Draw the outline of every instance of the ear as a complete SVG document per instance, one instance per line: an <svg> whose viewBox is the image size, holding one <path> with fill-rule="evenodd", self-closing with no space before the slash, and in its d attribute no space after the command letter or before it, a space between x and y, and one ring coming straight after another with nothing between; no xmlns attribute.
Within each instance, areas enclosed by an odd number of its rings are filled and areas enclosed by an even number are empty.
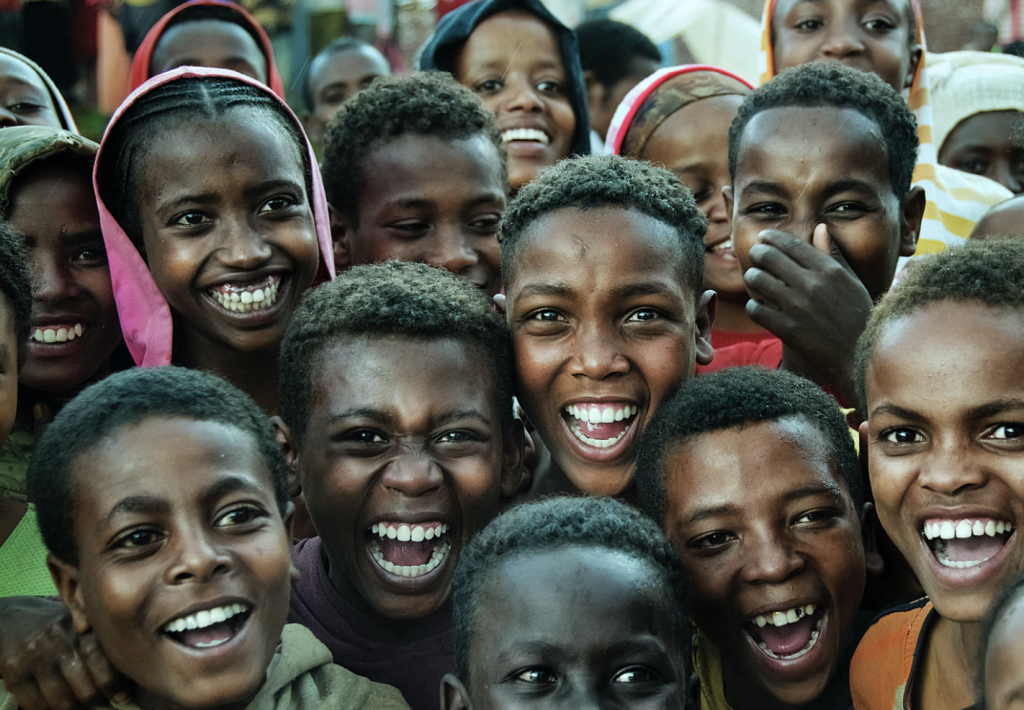
<svg viewBox="0 0 1024 710"><path fill-rule="evenodd" d="M277 441L281 444L287 464L288 485L289 497L296 498L302 491L299 473L299 452L289 428L280 416L275 415L269 419L274 430Z"/></svg>
<svg viewBox="0 0 1024 710"><path fill-rule="evenodd" d="M599 106L603 100L604 94L604 87L597 79L596 74L591 70L586 70L584 73L585 86L587 95L588 105L591 107Z"/></svg>
<svg viewBox="0 0 1024 710"><path fill-rule="evenodd" d="M343 215L332 205L328 204L329 221L334 251L335 266L338 272L352 266L351 245L351 237L353 228L348 218Z"/></svg>
<svg viewBox="0 0 1024 710"><path fill-rule="evenodd" d="M900 228L900 256L912 256L915 252L920 233L924 213L926 205L926 198L924 188L920 186L911 188L901 203Z"/></svg>
<svg viewBox="0 0 1024 710"><path fill-rule="evenodd" d="M731 223L733 222L734 192L731 185L727 185L722 188L723 199L724 198L726 212Z"/></svg>
<svg viewBox="0 0 1024 710"><path fill-rule="evenodd" d="M47 557L46 563L61 600L70 611L76 633L83 634L92 629L86 613L79 580L79 569L59 559L51 553Z"/></svg>
<svg viewBox="0 0 1024 710"><path fill-rule="evenodd" d="M884 561L878 549L876 531L880 522L877 517L873 503L868 502L864 504L861 516L861 531L864 548L866 572L870 576L880 576L884 570Z"/></svg>
<svg viewBox="0 0 1024 710"><path fill-rule="evenodd" d="M471 710L472 706L470 701L468 692L462 682L453 674L448 673L442 678L441 685L441 710Z"/></svg>
<svg viewBox="0 0 1024 710"><path fill-rule="evenodd" d="M508 499L515 495L519 490L523 475L523 463L525 455L525 430L523 422L517 418L514 420L511 434L503 438L502 473L500 491L500 497Z"/></svg>
<svg viewBox="0 0 1024 710"><path fill-rule="evenodd" d="M702 295L698 303L695 320L696 336L696 363L706 366L712 362L714 355L714 351L711 341L711 331L717 308L717 294L711 290L706 290Z"/></svg>
<svg viewBox="0 0 1024 710"><path fill-rule="evenodd" d="M907 74L904 78L904 89L909 89L912 84L919 65L923 56L923 48L915 41L910 47L910 60Z"/></svg>

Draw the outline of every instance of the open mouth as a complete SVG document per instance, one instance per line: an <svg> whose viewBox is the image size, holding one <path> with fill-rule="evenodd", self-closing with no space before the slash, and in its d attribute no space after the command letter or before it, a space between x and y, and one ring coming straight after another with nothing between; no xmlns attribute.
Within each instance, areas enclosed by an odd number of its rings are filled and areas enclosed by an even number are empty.
<svg viewBox="0 0 1024 710"><path fill-rule="evenodd" d="M251 616L251 608L245 604L236 603L197 612L179 617L164 625L161 632L176 642L193 648L202 649L216 647L228 642L238 634Z"/></svg>
<svg viewBox="0 0 1024 710"><path fill-rule="evenodd" d="M586 445L598 448L608 448L619 442L633 427L638 409L635 405L619 403L615 404L571 404L564 407L563 414L573 435Z"/></svg>
<svg viewBox="0 0 1024 710"><path fill-rule="evenodd" d="M771 659L790 661L798 659L810 652L817 643L825 616L825 610L813 604L808 604L774 612L767 615L757 615L743 624L743 631L754 641L754 645L765 655Z"/></svg>
<svg viewBox="0 0 1024 710"><path fill-rule="evenodd" d="M451 549L450 540L445 537L449 529L447 524L436 522L413 524L393 522L380 522L371 526L368 531L368 543L370 555L379 567L393 575L411 578L421 577L437 569L446 559Z"/></svg>
<svg viewBox="0 0 1024 710"><path fill-rule="evenodd" d="M713 254L725 256L734 256L733 242L731 237L715 244L706 247L705 251Z"/></svg>
<svg viewBox="0 0 1024 710"><path fill-rule="evenodd" d="M1014 524L1010 522L988 518L957 519L933 519L924 522L922 533L923 537L939 564L945 567L962 569L978 566L989 560L1000 552L1013 534Z"/></svg>
<svg viewBox="0 0 1024 710"><path fill-rule="evenodd" d="M48 344L61 343L72 341L81 336L87 330L87 326L81 323L76 323L72 324L48 325L35 327L30 335L31 342Z"/></svg>
<svg viewBox="0 0 1024 710"><path fill-rule="evenodd" d="M274 306L278 299L282 278L281 274L273 274L256 283L243 285L231 284L220 284L207 290L212 299L226 310L239 313L246 313L256 311L266 310Z"/></svg>
<svg viewBox="0 0 1024 710"><path fill-rule="evenodd" d="M501 137L503 143L522 142L526 142L539 143L545 146L549 145L550 141L550 137L544 132L540 130L531 128L516 128L503 131Z"/></svg>

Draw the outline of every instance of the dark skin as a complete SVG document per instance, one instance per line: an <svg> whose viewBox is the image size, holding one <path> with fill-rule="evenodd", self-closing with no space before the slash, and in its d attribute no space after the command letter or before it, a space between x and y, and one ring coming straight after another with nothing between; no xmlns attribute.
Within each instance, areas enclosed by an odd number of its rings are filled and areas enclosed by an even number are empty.
<svg viewBox="0 0 1024 710"><path fill-rule="evenodd" d="M138 200L145 258L156 283L175 314L175 361L183 365L216 373L250 394L267 414L277 412L277 350L287 322L298 301L312 283L319 264L319 249L298 144L276 120L247 108L233 108L214 121L197 120L161 133L145 154ZM231 311L213 294L252 290L259 286L275 286L275 298L263 300L267 307L246 312Z"/></svg>
<svg viewBox="0 0 1024 710"><path fill-rule="evenodd" d="M340 595L394 627L435 613L450 597L452 575L463 545L497 513L501 499L511 497L520 483L522 460L522 426L503 436L490 365L482 351L458 340L345 336L322 351L320 394L314 402L302 441L297 441L283 421L274 419L298 476L312 520L320 534L326 552L332 586ZM370 528L381 521L396 525L443 523L449 527L443 538L451 545L441 564L426 574L405 578L385 569L373 558L374 538Z"/></svg>
<svg viewBox="0 0 1024 710"><path fill-rule="evenodd" d="M984 236L1015 237L1024 238L1024 197L1014 197L991 208L976 225L971 234L972 239Z"/></svg>
<svg viewBox="0 0 1024 710"><path fill-rule="evenodd" d="M729 126L743 100L739 95L711 97L692 102L672 114L655 129L638 157L663 165L676 174L692 193L698 206L708 217L709 225L705 236L704 287L719 294L714 329L737 333L756 333L765 330L750 319L745 307L749 297L743 279L743 273L732 247L731 215L721 190L730 184L728 165L728 136Z"/></svg>
<svg viewBox="0 0 1024 710"><path fill-rule="evenodd" d="M18 402L18 338L15 332L14 318L5 296L0 295L0 443L6 440L13 426L16 417ZM4 543L22 519L27 507L23 502L0 497L0 546Z"/></svg>
<svg viewBox="0 0 1024 710"><path fill-rule="evenodd" d="M60 117L46 86L38 74L23 62L5 54L0 56L0 128L21 125L38 125L62 128Z"/></svg>
<svg viewBox="0 0 1024 710"><path fill-rule="evenodd" d="M382 143L365 158L364 178L354 219L332 209L332 235L335 245L335 263L341 267L392 260L419 262L446 269L467 279L493 297L501 288L500 249L497 239L498 223L505 206L506 185L502 175L503 159L495 145L483 135L452 141L430 136L409 134Z"/></svg>
<svg viewBox="0 0 1024 710"><path fill-rule="evenodd" d="M965 172L984 176L1001 184L1015 194L1024 193L1024 148L1014 136L1022 119L1022 113L1018 111L992 111L975 114L963 120L948 134L938 154L939 163Z"/></svg>
<svg viewBox="0 0 1024 710"><path fill-rule="evenodd" d="M154 48L150 63L150 77L182 66L199 66L234 70L265 84L268 77L267 60L253 36L240 25L222 20L207 19L181 23L172 27L163 34Z"/></svg>
<svg viewBox="0 0 1024 710"><path fill-rule="evenodd" d="M939 614L922 649L922 659L911 699L914 707L958 709L972 704L982 619L1001 589L1024 570L1024 551L1016 528L1024 517L1024 359L1024 319L1019 311L951 300L927 305L886 325L871 356L865 380L868 419L861 427L862 440L868 444L869 471L879 520L912 569ZM985 560L966 569L953 569L941 564L923 532L925 521L967 519L1004 520L1015 525L1012 533L984 551Z"/></svg>
<svg viewBox="0 0 1024 710"><path fill-rule="evenodd" d="M476 601L475 626L470 634L469 678L445 677L442 684L443 710L496 710L500 708L646 709L677 710L684 707L687 663L677 629L671 591L667 589L663 572L648 562L623 552L578 545L509 556L494 568Z"/></svg>
<svg viewBox="0 0 1024 710"><path fill-rule="evenodd" d="M371 45L347 50L318 55L310 65L308 79L309 92L313 99L313 103L303 121L304 127L311 140L317 142L321 141L327 124L343 103L360 91L368 87L375 78L391 75L391 68L384 56Z"/></svg>
<svg viewBox="0 0 1024 710"><path fill-rule="evenodd" d="M769 109L751 118L742 136L732 187L723 190L732 212L734 249L744 270L744 280L751 299L746 306L752 320L778 336L784 345L782 366L833 388L843 402L854 401L852 374L854 346L874 303L891 285L899 257L913 255L925 206L924 190L914 187L902 198L891 187L886 148L875 122L851 109L793 107Z"/></svg>
<svg viewBox="0 0 1024 710"><path fill-rule="evenodd" d="M715 304L713 291L704 292L697 300L679 267L681 256L678 233L665 223L633 210L607 207L583 211L575 208L559 209L536 220L523 237L515 267L506 284L506 294L495 298L507 317L513 340L517 398L552 455L551 477L554 490L581 491L596 495L631 497L637 442L658 404L694 373L695 363L707 364L713 356L709 335ZM565 409L570 406L593 410L634 408L615 444L599 448L579 436L589 429Z"/></svg>
<svg viewBox="0 0 1024 710"><path fill-rule="evenodd" d="M660 63L649 58L640 56L632 56L629 61L629 67L626 75L611 86L607 86L599 81L593 71L587 69L583 74L586 82L590 127L604 140L618 106L629 92L638 84L660 68Z"/></svg>
<svg viewBox="0 0 1024 710"><path fill-rule="evenodd" d="M1024 606L1019 597L1005 609L994 628L988 642L987 648L983 650L986 655L985 674L983 681L983 692L985 707L994 710L1010 710L1019 706L1021 694L1023 693L1021 669L1024 665Z"/></svg>
<svg viewBox="0 0 1024 710"><path fill-rule="evenodd" d="M876 73L898 92L910 86L923 52L917 41L912 9L909 0L779 0L771 21L773 62L776 72L813 61L837 61L859 70Z"/></svg>
<svg viewBox="0 0 1024 710"><path fill-rule="evenodd" d="M865 547L860 520L844 480L835 472L824 435L804 417L788 418L704 433L671 448L665 458L666 532L683 561L690 585L693 620L721 651L726 698L736 710L799 707L820 697L843 657L865 585ZM814 603L820 618L819 636L805 656L785 661L770 658L757 646L755 617ZM879 567L877 555L870 556L874 566Z"/></svg>

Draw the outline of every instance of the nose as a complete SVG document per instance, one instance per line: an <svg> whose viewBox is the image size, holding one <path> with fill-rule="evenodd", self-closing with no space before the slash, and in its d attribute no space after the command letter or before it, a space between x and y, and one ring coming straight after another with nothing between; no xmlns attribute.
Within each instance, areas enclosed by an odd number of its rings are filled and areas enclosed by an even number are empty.
<svg viewBox="0 0 1024 710"><path fill-rule="evenodd" d="M862 40L860 27L854 19L847 22L840 22L831 24L821 49L822 56L829 59L840 60L858 55L864 51L864 45Z"/></svg>
<svg viewBox="0 0 1024 710"><path fill-rule="evenodd" d="M386 466L381 478L381 482L385 487L410 497L418 497L440 488L443 482L443 474L439 466L429 455L421 451L403 451Z"/></svg>
<svg viewBox="0 0 1024 710"><path fill-rule="evenodd" d="M171 583L178 584L189 582L205 582L229 571L232 565L232 559L221 546L211 539L211 532L200 530L189 530L176 535L176 540L171 544L176 544L177 552L174 562L167 572Z"/></svg>
<svg viewBox="0 0 1024 710"><path fill-rule="evenodd" d="M630 363L624 352L621 334L614 328L595 325L578 331L574 340L574 351L569 367L569 374L599 380L627 373L630 369Z"/></svg>
<svg viewBox="0 0 1024 710"><path fill-rule="evenodd" d="M993 179L1006 187L1015 194L1022 192L1022 184L1021 179L1023 176L1013 170L1008 161L1000 161L998 162L997 174L993 176Z"/></svg>
<svg viewBox="0 0 1024 710"><path fill-rule="evenodd" d="M746 555L746 563L743 569L744 581L753 584L782 584L800 572L805 566L804 557L799 553L791 536L780 531L768 530L749 531L744 542L744 548Z"/></svg>
<svg viewBox="0 0 1024 710"><path fill-rule="evenodd" d="M44 250L34 250L31 263L32 271L32 291L34 299L48 303L54 303L76 296L79 290L75 281L71 276L68 265L55 258L47 258Z"/></svg>
<svg viewBox="0 0 1024 710"><path fill-rule="evenodd" d="M714 196L710 198L708 205L707 216L710 222L715 223L728 223L730 216L726 207L725 199L721 189L714 191Z"/></svg>
<svg viewBox="0 0 1024 710"><path fill-rule="evenodd" d="M0 107L0 128L4 128L19 125L19 120L13 113L4 107Z"/></svg>
<svg viewBox="0 0 1024 710"><path fill-rule="evenodd" d="M968 452L965 447L954 442L943 442L939 441L929 450L921 462L918 478L919 485L927 490L949 496L955 496L984 486L988 479L984 465Z"/></svg>
<svg viewBox="0 0 1024 710"><path fill-rule="evenodd" d="M479 255L471 246L469 239L460 229L453 228L438 232L434 246L426 261L429 265L444 268L453 273L460 274L479 263Z"/></svg>
<svg viewBox="0 0 1024 710"><path fill-rule="evenodd" d="M271 258L273 251L266 239L248 220L239 218L226 220L225 228L218 254L220 260L224 265L241 270L251 270L259 267Z"/></svg>
<svg viewBox="0 0 1024 710"><path fill-rule="evenodd" d="M508 111L525 112L540 112L544 110L544 103L542 97L536 88L525 78L510 78L507 84L509 91L506 107Z"/></svg>

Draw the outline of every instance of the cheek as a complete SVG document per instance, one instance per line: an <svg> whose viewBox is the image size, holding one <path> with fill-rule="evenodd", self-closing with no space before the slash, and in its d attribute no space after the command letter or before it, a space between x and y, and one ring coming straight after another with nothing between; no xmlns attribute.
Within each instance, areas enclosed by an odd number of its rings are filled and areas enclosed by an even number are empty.
<svg viewBox="0 0 1024 710"><path fill-rule="evenodd" d="M559 131L558 142L559 145L564 145L566 156L571 148L572 137L576 127L576 117L571 105L567 100L559 100L551 102L551 112Z"/></svg>
<svg viewBox="0 0 1024 710"><path fill-rule="evenodd" d="M452 482L462 515L469 528L463 532L471 534L482 528L495 516L500 484L501 456L499 451L496 447L485 455L457 462L447 466L452 476Z"/></svg>
<svg viewBox="0 0 1024 710"><path fill-rule="evenodd" d="M191 242L184 240L161 240L146 238L145 241L147 265L158 288L169 302L173 302L181 298L184 293L190 290L191 283L198 270L198 265L204 262L208 255L199 239Z"/></svg>
<svg viewBox="0 0 1024 710"><path fill-rule="evenodd" d="M570 358L571 354L565 346L552 340L548 342L542 342L541 339L528 336L520 336L513 339L514 362L518 389L524 390L522 394L528 398L542 398L558 371L561 364Z"/></svg>
<svg viewBox="0 0 1024 710"><path fill-rule="evenodd" d="M301 281L302 291L311 286L318 270L320 256L319 245L315 228L313 214L310 208L307 219L293 226L282 225L274 234L274 238L280 246L297 264Z"/></svg>
<svg viewBox="0 0 1024 710"><path fill-rule="evenodd" d="M687 379L693 372L694 363L693 340L680 334L674 334L662 337L659 342L648 341L640 344L631 358L648 388L650 399L648 410L648 419L652 416L660 402L674 392L683 380ZM692 329L692 325L688 324L687 333Z"/></svg>

